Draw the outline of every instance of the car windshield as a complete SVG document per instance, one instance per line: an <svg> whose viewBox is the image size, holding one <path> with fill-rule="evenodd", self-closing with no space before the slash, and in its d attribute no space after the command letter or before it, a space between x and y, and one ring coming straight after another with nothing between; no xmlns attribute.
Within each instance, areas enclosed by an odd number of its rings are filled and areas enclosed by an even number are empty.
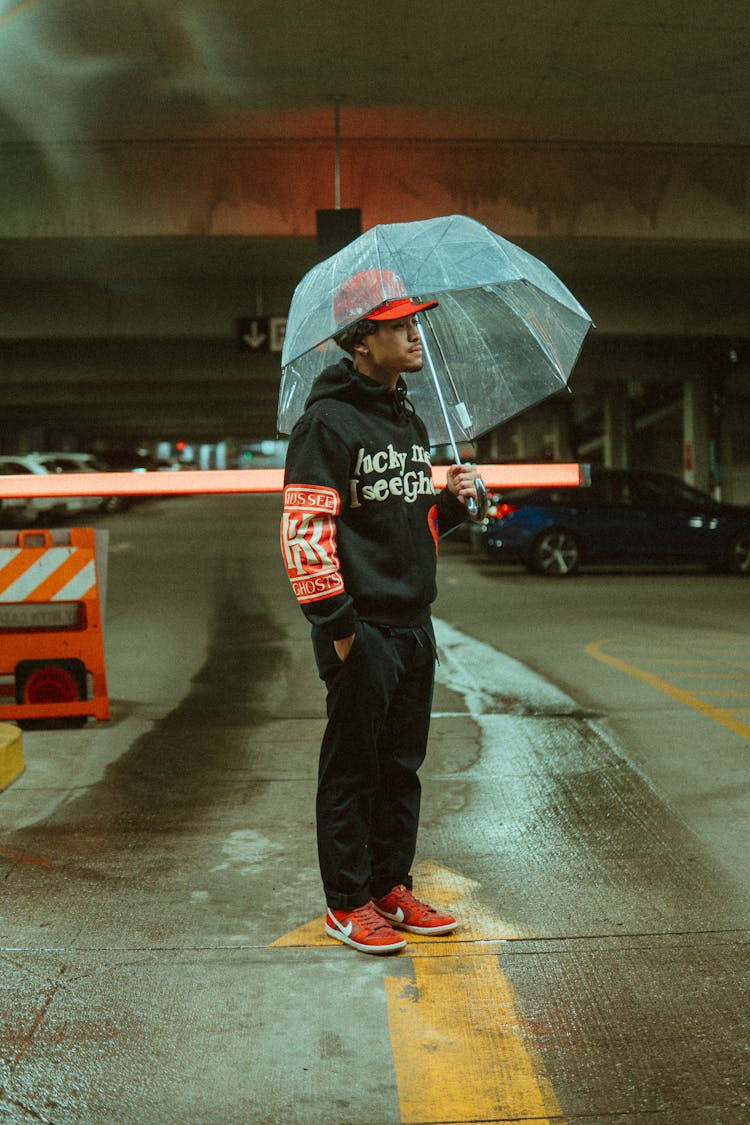
<svg viewBox="0 0 750 1125"><path fill-rule="evenodd" d="M714 503L710 496L678 480L653 474L637 474L632 475L630 479L631 503L638 506L683 509L706 508Z"/></svg>
<svg viewBox="0 0 750 1125"><path fill-rule="evenodd" d="M87 466L79 461L66 458L40 458L41 462L50 472L61 473L82 472L87 471Z"/></svg>
<svg viewBox="0 0 750 1125"><path fill-rule="evenodd" d="M20 475L33 473L31 469L24 465L16 462L0 462L0 475Z"/></svg>

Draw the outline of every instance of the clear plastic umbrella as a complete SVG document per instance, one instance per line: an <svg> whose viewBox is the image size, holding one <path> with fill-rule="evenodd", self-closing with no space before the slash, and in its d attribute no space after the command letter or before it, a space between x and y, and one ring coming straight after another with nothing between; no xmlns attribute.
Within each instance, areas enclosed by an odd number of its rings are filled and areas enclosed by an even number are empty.
<svg viewBox="0 0 750 1125"><path fill-rule="evenodd" d="M307 273L296 288L290 305L283 351L278 417L279 433L288 434L303 411L313 383L322 370L345 355L331 337L390 299L409 296L420 303L437 299L439 306L418 315L425 361L422 372L405 375L410 400L425 423L432 445L451 444L458 461L457 441L472 440L566 386L592 320L555 274L537 259L468 217L456 215L415 222L375 226Z"/></svg>

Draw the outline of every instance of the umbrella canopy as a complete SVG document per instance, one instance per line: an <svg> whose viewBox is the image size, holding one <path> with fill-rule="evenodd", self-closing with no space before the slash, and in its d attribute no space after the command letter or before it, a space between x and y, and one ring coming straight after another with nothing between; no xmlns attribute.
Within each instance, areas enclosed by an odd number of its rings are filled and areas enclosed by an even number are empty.
<svg viewBox="0 0 750 1125"><path fill-rule="evenodd" d="M560 280L540 261L470 218L456 215L416 222L376 226L309 271L296 288L290 306L283 352L278 418L279 433L288 434L303 411L313 382L325 367L345 355L331 337L387 301L409 296L418 303L439 302L438 307L419 313L425 357L424 371L405 376L411 401L426 424L432 444L471 440L566 386L592 320Z"/></svg>

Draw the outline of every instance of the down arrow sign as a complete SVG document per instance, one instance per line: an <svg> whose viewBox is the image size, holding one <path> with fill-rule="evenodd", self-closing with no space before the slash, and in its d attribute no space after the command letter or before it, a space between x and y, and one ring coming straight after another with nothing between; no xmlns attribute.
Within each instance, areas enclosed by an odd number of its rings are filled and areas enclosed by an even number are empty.
<svg viewBox="0 0 750 1125"><path fill-rule="evenodd" d="M268 318L242 318L238 324L240 344L242 348L255 352L269 349Z"/></svg>

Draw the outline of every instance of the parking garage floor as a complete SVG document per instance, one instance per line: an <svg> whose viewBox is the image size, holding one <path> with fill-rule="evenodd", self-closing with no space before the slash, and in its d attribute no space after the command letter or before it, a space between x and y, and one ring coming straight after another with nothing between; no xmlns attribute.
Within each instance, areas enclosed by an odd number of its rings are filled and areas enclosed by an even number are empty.
<svg viewBox="0 0 750 1125"><path fill-rule="evenodd" d="M110 533L106 647L112 719L80 730L36 730L23 733L24 772L0 794L0 1121L102 1125L363 1125L580 1122L589 1125L736 1125L750 1121L747 858L742 859L747 791L747 739L645 684L587 657L584 644L611 635L618 615L649 641L668 635L707 644L709 628L734 644L735 664L750 674L750 643L741 614L742 579L602 575L564 585L486 569L459 544L446 544L440 566L441 595L436 610L440 660L415 881L416 892L456 911L461 927L442 939L413 938L397 957L368 958L324 936L313 824L314 784L325 707L302 620L277 560L276 498L153 501L99 521Z"/></svg>

